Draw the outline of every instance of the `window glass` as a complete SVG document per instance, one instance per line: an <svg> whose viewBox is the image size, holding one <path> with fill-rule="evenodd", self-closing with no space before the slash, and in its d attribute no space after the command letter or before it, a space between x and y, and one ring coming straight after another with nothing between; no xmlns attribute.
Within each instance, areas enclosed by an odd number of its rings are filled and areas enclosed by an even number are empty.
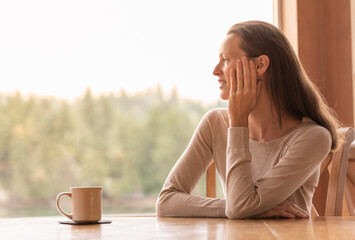
<svg viewBox="0 0 355 240"><path fill-rule="evenodd" d="M139 0L113 1L64 0L60 1L36 0L0 1L0 217L56 215L55 198L59 192L68 191L70 186L103 185L103 213L153 212L156 198L170 170L186 147L199 121L205 112L214 107L227 105L219 100L218 79L211 74L218 59L219 47L229 27L238 22L255 19L272 22L272 0L240 1L236 0L202 1ZM193 194L205 195L203 178Z"/></svg>

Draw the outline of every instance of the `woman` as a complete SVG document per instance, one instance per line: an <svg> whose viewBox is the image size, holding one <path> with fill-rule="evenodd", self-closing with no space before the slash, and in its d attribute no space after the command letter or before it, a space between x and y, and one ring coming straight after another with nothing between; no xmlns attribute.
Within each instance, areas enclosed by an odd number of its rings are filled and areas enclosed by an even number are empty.
<svg viewBox="0 0 355 240"><path fill-rule="evenodd" d="M229 101L228 109L216 109L207 113L198 126L188 147L171 171L157 200L157 216L250 218L254 217L263 218L268 217L307 218L311 212L313 194L318 182L320 165L330 151L336 149L340 142L336 131L339 125L316 88L308 78L285 36L273 25L258 21L252 21L237 24L231 27L221 47L218 63L213 72L220 84L220 98ZM193 189L212 161L215 161L226 199L216 199L190 195Z"/></svg>

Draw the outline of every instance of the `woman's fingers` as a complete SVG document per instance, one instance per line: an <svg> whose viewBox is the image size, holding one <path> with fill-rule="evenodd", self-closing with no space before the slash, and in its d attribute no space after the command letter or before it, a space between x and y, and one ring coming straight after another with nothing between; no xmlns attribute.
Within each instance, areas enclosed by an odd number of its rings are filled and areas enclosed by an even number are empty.
<svg viewBox="0 0 355 240"><path fill-rule="evenodd" d="M292 202L286 200L277 206L261 214L254 216L256 218L267 218L276 217L295 218L308 218L309 214L298 206Z"/></svg>
<svg viewBox="0 0 355 240"><path fill-rule="evenodd" d="M237 88L236 74L235 69L231 69L230 72L230 96L231 96L236 92Z"/></svg>
<svg viewBox="0 0 355 240"><path fill-rule="evenodd" d="M253 61L249 61L246 57L242 57L242 59L240 59L236 60L236 68L230 70L230 82L231 86L230 91L241 91L248 90L252 89L254 94L258 92L259 88L257 85L256 67ZM234 85L235 81L237 83Z"/></svg>
<svg viewBox="0 0 355 240"><path fill-rule="evenodd" d="M230 126L233 127L241 126L248 127L248 117L251 112L255 106L257 102L257 96L258 90L256 84L256 74L255 65L250 63L246 57L241 58L243 59L237 59L234 65L230 71L230 91L228 108L229 114L229 118Z"/></svg>
<svg viewBox="0 0 355 240"><path fill-rule="evenodd" d="M242 85L244 85L244 89L248 91L252 87L251 85L250 72L248 60L246 57L242 57L242 67L244 84Z"/></svg>
<svg viewBox="0 0 355 240"><path fill-rule="evenodd" d="M303 218L307 218L309 217L308 213L295 204L291 202L287 201L282 202L280 205L276 207L289 212L298 217Z"/></svg>
<svg viewBox="0 0 355 240"><path fill-rule="evenodd" d="M279 210L277 216L288 218L296 218L297 215L295 215L292 213L285 210Z"/></svg>
<svg viewBox="0 0 355 240"><path fill-rule="evenodd" d="M308 218L309 216L309 214L298 206L296 204L292 203L291 203L290 207L294 210L295 215L301 218Z"/></svg>
<svg viewBox="0 0 355 240"><path fill-rule="evenodd" d="M243 73L242 64L240 59L239 58L236 62L237 79L237 91L239 92L243 91L244 84Z"/></svg>
<svg viewBox="0 0 355 240"><path fill-rule="evenodd" d="M291 218L295 218L297 217L293 214L287 211L282 209L278 209L274 208L261 214L254 216L254 218L267 218L278 217Z"/></svg>
<svg viewBox="0 0 355 240"><path fill-rule="evenodd" d="M258 84L257 83L256 68L254 63L251 59L249 62L250 75L251 87L255 94L258 96L259 88Z"/></svg>

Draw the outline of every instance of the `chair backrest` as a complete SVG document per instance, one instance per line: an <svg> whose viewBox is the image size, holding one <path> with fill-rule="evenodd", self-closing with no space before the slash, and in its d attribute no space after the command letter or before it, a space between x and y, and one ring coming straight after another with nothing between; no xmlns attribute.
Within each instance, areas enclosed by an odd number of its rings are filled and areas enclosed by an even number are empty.
<svg viewBox="0 0 355 240"><path fill-rule="evenodd" d="M348 211L348 212L344 214L347 215L347 213L351 216L355 216L355 205L354 207L355 199L355 169L354 171L355 163L355 141L353 141L350 146L349 153L347 175L347 180L345 186L345 197L347 205Z"/></svg>
<svg viewBox="0 0 355 240"><path fill-rule="evenodd" d="M321 167L319 183L315 191L313 199L313 205L316 210L315 212L321 216L342 216L342 208L347 167L350 144L354 141L355 133L354 128L342 128L337 131L344 136L345 141L337 152L330 152L326 159L322 163ZM213 162L206 171L206 197L216 198L215 164Z"/></svg>
<svg viewBox="0 0 355 240"><path fill-rule="evenodd" d="M355 159L355 141L353 141L350 146L349 155L349 159Z"/></svg>
<svg viewBox="0 0 355 240"><path fill-rule="evenodd" d="M216 177L215 162L212 162L210 166L208 168L206 172L206 197L215 198L216 196Z"/></svg>
<svg viewBox="0 0 355 240"><path fill-rule="evenodd" d="M330 153L326 159L322 162L321 171L319 182L314 194L313 200L313 204L315 208L320 216L341 216L342 214L344 191L347 171L348 163L349 152L350 146L355 136L355 132L353 128L342 128L337 131L344 136L344 142L338 151Z"/></svg>

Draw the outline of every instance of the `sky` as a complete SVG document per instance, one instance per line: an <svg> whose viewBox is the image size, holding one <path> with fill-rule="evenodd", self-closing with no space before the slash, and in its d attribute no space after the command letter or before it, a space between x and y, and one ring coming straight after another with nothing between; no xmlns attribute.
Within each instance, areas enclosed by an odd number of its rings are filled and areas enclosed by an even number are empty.
<svg viewBox="0 0 355 240"><path fill-rule="evenodd" d="M34 94L44 96L53 96L66 99L74 99L83 94L88 87L95 94L118 92L123 89L130 94L159 86L168 94L174 86L182 97L206 102L217 101L219 97L217 77L213 76L212 71L218 60L219 48L229 27L238 22L250 20L261 20L272 23L272 0L178 0L96 0L0 0L0 93L12 93L16 91L26 94Z"/></svg>

